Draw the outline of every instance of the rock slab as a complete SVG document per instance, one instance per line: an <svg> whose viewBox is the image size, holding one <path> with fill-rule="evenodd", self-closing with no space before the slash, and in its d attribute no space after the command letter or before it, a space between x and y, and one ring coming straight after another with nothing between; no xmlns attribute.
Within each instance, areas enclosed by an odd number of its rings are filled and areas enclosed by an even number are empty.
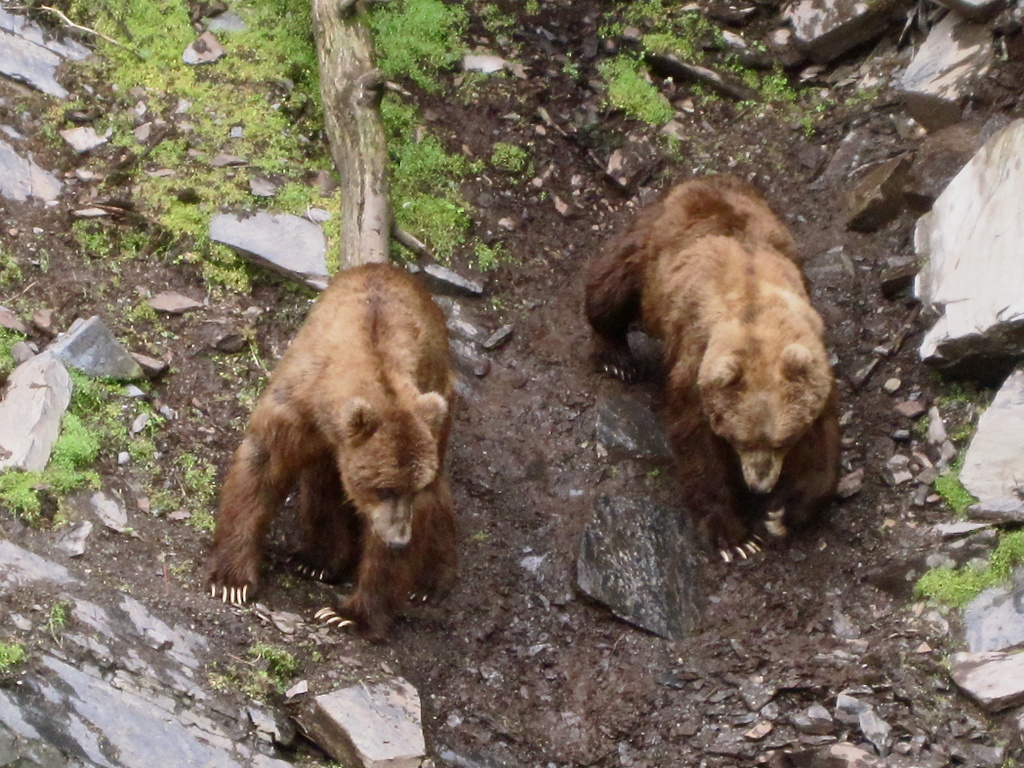
<svg viewBox="0 0 1024 768"><path fill-rule="evenodd" d="M363 768L418 768L425 755L425 745L421 724L420 700L416 689L402 678L371 685L361 684L316 697L313 709L303 726L310 738L333 757L347 765L357 765Z"/></svg>
<svg viewBox="0 0 1024 768"><path fill-rule="evenodd" d="M1020 216L1020 201L1024 196L1024 120L1017 120L993 136L956 176L937 199L931 212L919 219L915 232L915 249L924 265L915 282L915 292L927 308L939 314L939 319L925 335L920 350L921 358L943 369L966 370L989 378L1007 373L1013 361L1024 356L1024 294L1019 290L1024 281L1024 259L1020 258L1019 243L1024 241L1024 216Z"/></svg>
<svg viewBox="0 0 1024 768"><path fill-rule="evenodd" d="M681 639L695 628L698 613L695 582L696 558L688 525L680 513L647 501L601 496L595 503L591 519L583 533L577 564L577 582L582 591L610 608L614 614L628 622L669 639Z"/></svg>
<svg viewBox="0 0 1024 768"><path fill-rule="evenodd" d="M90 376L127 380L142 378L143 372L140 366L107 328L99 316L93 316L87 320L77 319L67 331L51 344L48 350L68 366L82 371Z"/></svg>
<svg viewBox="0 0 1024 768"><path fill-rule="evenodd" d="M40 471L46 467L53 446L59 436L61 419L70 401L72 382L63 363L52 354L43 353L19 365L9 377L6 393L0 404L0 470L13 469Z"/></svg>
<svg viewBox="0 0 1024 768"><path fill-rule="evenodd" d="M1024 642L1024 569L1018 569L1009 584L984 590L965 608L964 619L968 647L971 652L1002 651Z"/></svg>
<svg viewBox="0 0 1024 768"><path fill-rule="evenodd" d="M951 675L955 683L985 709L992 712L1003 710L1024 702L1024 653L1010 654L1001 651L976 653L966 652L954 654L951 660Z"/></svg>
<svg viewBox="0 0 1024 768"><path fill-rule="evenodd" d="M988 25L971 22L951 12L932 28L901 79L899 89L903 94L908 112L929 130L936 130L960 121L964 101L971 93L973 88L988 71L994 59L994 45L992 31Z"/></svg>
<svg viewBox="0 0 1024 768"><path fill-rule="evenodd" d="M288 214L261 213L248 216L233 214L220 214L211 221L210 236L212 240L225 244L245 257L320 290L326 287L328 280L326 264L326 241L321 227L306 219Z"/></svg>
<svg viewBox="0 0 1024 768"><path fill-rule="evenodd" d="M1006 380L989 407L979 419L978 427L966 453L960 479L965 488L980 501L1013 496L1024 479L1024 371L1017 371Z"/></svg>
<svg viewBox="0 0 1024 768"><path fill-rule="evenodd" d="M831 61L860 44L869 41L883 31L911 5L907 0L797 0L786 10L785 15L791 23L797 43L811 58L821 62Z"/></svg>
<svg viewBox="0 0 1024 768"><path fill-rule="evenodd" d="M30 160L22 158L7 142L0 140L0 195L7 199L20 202L33 198L46 202L56 200L62 190L62 182L53 175L38 166Z"/></svg>

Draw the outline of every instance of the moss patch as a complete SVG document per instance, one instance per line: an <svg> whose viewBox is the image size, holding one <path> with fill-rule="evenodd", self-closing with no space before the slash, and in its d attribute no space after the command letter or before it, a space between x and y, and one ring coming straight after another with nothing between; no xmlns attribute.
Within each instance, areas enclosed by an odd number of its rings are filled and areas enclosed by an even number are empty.
<svg viewBox="0 0 1024 768"><path fill-rule="evenodd" d="M966 565L960 568L941 567L929 570L919 580L915 586L915 595L956 608L964 608L983 590L1005 582L1010 576L1014 568L1024 562L1024 530L1002 535L998 545L985 566Z"/></svg>
<svg viewBox="0 0 1024 768"><path fill-rule="evenodd" d="M599 71L607 84L606 101L611 108L621 110L628 116L652 125L660 125L672 118L674 111L655 86L644 75L641 63L635 58L623 55L599 64Z"/></svg>
<svg viewBox="0 0 1024 768"><path fill-rule="evenodd" d="M375 10L370 17L373 32L379 69L389 78L408 78L427 91L436 91L440 85L436 75L462 57L466 47L462 41L468 22L468 17L464 7L457 4L446 4L438 0L397 0Z"/></svg>
<svg viewBox="0 0 1024 768"><path fill-rule="evenodd" d="M7 642L0 642L0 674L6 674L24 658L24 649L22 645L14 640Z"/></svg>

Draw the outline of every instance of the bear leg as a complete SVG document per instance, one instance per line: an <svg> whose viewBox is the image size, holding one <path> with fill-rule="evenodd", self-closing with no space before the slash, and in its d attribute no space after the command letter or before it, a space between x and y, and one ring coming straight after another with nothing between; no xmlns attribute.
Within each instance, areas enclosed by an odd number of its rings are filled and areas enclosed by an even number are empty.
<svg viewBox="0 0 1024 768"><path fill-rule="evenodd" d="M453 509L453 502L447 476L443 471L431 486L419 495L416 504L413 535L407 567L414 569L413 575L415 595L425 600L429 598L443 599L451 590L457 579L457 532Z"/></svg>
<svg viewBox="0 0 1024 768"><path fill-rule="evenodd" d="M354 507L347 499L342 486L333 452L327 452L302 468L299 481L299 510L301 529L301 549L293 555L301 573L326 582L336 582L348 574L358 562L360 541L360 523Z"/></svg>
<svg viewBox="0 0 1024 768"><path fill-rule="evenodd" d="M585 300L586 315L595 335L594 359L597 370L631 382L637 377L637 363L629 347L627 336L631 323L639 317L641 300L641 276L639 266L627 257L633 250L630 242L593 260L588 266Z"/></svg>

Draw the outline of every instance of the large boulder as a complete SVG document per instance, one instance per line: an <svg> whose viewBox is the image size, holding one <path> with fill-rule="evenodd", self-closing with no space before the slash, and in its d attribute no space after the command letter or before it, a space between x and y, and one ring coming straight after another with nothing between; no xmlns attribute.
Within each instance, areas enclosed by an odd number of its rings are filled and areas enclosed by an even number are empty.
<svg viewBox="0 0 1024 768"><path fill-rule="evenodd" d="M1024 356L1024 260L1020 253L1020 243L1024 241L1024 222L1020 202L1024 197L1024 120L1017 120L993 136L952 180L934 204L933 210L918 221L915 234L915 248L923 264L914 289L927 308L940 315L923 339L920 357L942 369L969 373L991 381L1006 374L1014 362Z"/></svg>

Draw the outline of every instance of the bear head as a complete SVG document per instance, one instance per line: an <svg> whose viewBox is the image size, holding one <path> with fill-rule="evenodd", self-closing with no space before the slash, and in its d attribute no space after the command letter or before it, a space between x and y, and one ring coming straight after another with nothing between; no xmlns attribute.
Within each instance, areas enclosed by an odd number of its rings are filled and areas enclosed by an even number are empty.
<svg viewBox="0 0 1024 768"><path fill-rule="evenodd" d="M716 330L712 335L699 367L698 382L704 412L713 431L731 445L738 458L746 485L754 492L767 493L773 489L780 475L786 455L822 413L834 384L826 350L817 333L794 333L786 322L776 324L765 323L756 329L738 324Z"/></svg>
<svg viewBox="0 0 1024 768"><path fill-rule="evenodd" d="M343 487L350 500L369 523L372 532L391 547L404 547L412 537L413 512L416 496L434 481L440 469L440 440L448 418L448 403L441 394L434 392L416 393L408 407L397 407L393 402L379 407L360 397L350 399L342 408L337 455Z"/></svg>

